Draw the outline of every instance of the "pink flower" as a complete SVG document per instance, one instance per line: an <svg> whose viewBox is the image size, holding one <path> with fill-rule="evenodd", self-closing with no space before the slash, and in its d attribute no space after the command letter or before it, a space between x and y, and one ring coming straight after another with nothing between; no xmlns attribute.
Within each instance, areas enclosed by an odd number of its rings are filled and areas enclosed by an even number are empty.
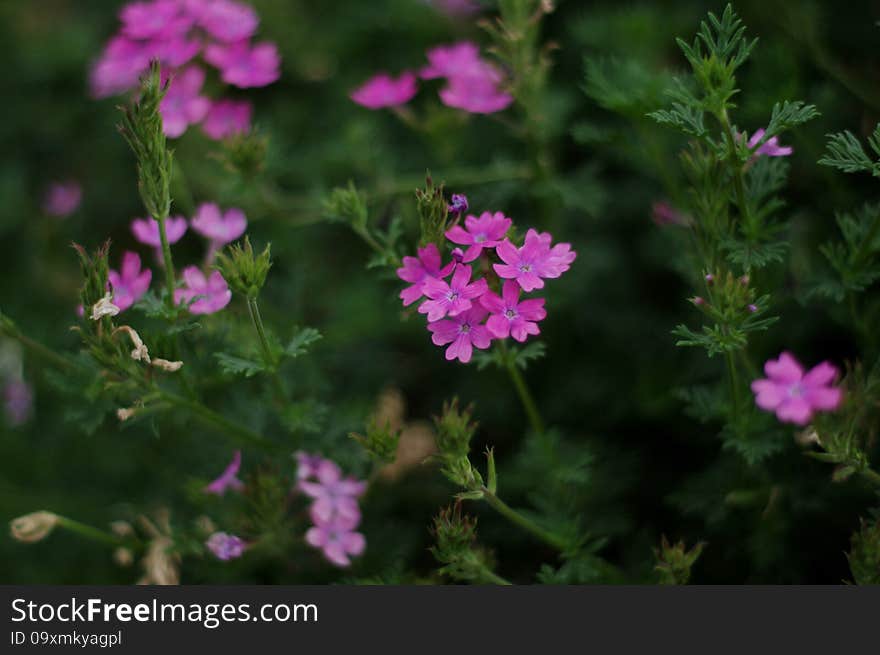
<svg viewBox="0 0 880 655"><path fill-rule="evenodd" d="M181 3L176 0L154 0L150 2L132 2L124 6L120 12L120 19L122 23L122 33L129 38L138 39L149 39L174 36L184 33L193 25L193 18L181 12Z"/></svg>
<svg viewBox="0 0 880 655"><path fill-rule="evenodd" d="M774 411L779 421L805 425L811 420L814 411L832 411L838 408L842 400L843 394L842 389L831 386L838 374L838 370L828 362L822 362L805 374L803 368L789 352L782 352L777 360L767 360L764 369L767 378L753 381L750 386L756 397L756 404L763 410Z"/></svg>
<svg viewBox="0 0 880 655"><path fill-rule="evenodd" d="M550 250L549 257L542 273L542 277L549 278L558 278L563 273L569 270L571 263L576 259L576 253L572 251L570 243L560 243L552 246L552 237L549 232L539 233L535 230L531 228L526 232L525 244L535 243Z"/></svg>
<svg viewBox="0 0 880 655"><path fill-rule="evenodd" d="M483 248L495 248L505 236L513 221L506 217L500 212L484 212L478 217L469 214L465 219L465 229L458 225L454 226L446 232L446 237L456 244L469 246L465 252L462 262L467 263L479 258Z"/></svg>
<svg viewBox="0 0 880 655"><path fill-rule="evenodd" d="M54 182L50 184L46 192L43 203L43 209L46 214L57 217L65 217L73 213L79 206L81 201L82 193L81 186L75 181L71 180L63 182Z"/></svg>
<svg viewBox="0 0 880 655"><path fill-rule="evenodd" d="M220 476L205 487L204 492L223 496L227 490L240 491L244 488L244 483L237 477L241 464L241 451L235 451L233 458L229 464Z"/></svg>
<svg viewBox="0 0 880 655"><path fill-rule="evenodd" d="M221 77L224 82L242 88L265 86L274 82L280 77L280 57L277 48L274 43L264 42L250 46L246 41L239 41L228 45L209 45L205 51L205 59L221 71Z"/></svg>
<svg viewBox="0 0 880 655"><path fill-rule="evenodd" d="M363 494L366 489L366 483L350 477L343 479L340 467L330 460L324 460L314 473L318 481L299 480L298 487L301 491L314 500L310 509L310 515L315 523L326 523L337 519L352 521L355 526L360 519L360 511L356 499Z"/></svg>
<svg viewBox="0 0 880 655"><path fill-rule="evenodd" d="M426 277L423 283L423 293L430 299L423 302L419 307L418 313L427 314L428 322L434 322L448 315L455 316L469 310L472 305L471 301L485 293L488 287L485 278L470 284L472 269L468 266L461 265L456 267L450 284L441 279Z"/></svg>
<svg viewBox="0 0 880 655"><path fill-rule="evenodd" d="M198 207L195 215L191 221L191 226L194 231L209 239L215 249L234 241L243 235L247 226L247 220L243 210L236 208L229 208L223 214L217 204L211 203L203 203Z"/></svg>
<svg viewBox="0 0 880 655"><path fill-rule="evenodd" d="M225 280L218 271L213 271L207 279L203 273L197 266L190 266L181 271L186 287L174 290L174 302L179 305L183 301L188 302L197 299L188 306L191 314L210 314L222 310L230 301L232 295Z"/></svg>
<svg viewBox="0 0 880 655"><path fill-rule="evenodd" d="M205 544L206 548L215 556L221 560L226 561L240 557L244 552L247 546L245 542L237 536L222 532L217 532L212 534Z"/></svg>
<svg viewBox="0 0 880 655"><path fill-rule="evenodd" d="M576 254L568 243L562 243L551 247L552 236L548 233L539 233L532 229L528 229L523 247L517 249L508 239L496 246L496 252L505 264L494 264L493 268L500 277L507 279L516 279L524 291L528 292L544 287L543 278L557 278L568 269Z"/></svg>
<svg viewBox="0 0 880 655"><path fill-rule="evenodd" d="M492 340L492 336L486 326L482 322L489 313L482 307L476 306L451 318L429 323L427 328L433 333L432 340L435 345L441 346L450 344L445 353L445 358L450 361L456 359L463 363L469 362L472 356L472 348L484 349L488 348Z"/></svg>
<svg viewBox="0 0 880 655"><path fill-rule="evenodd" d="M137 240L141 243L156 248L161 248L161 243L158 222L152 218L134 219L131 224L131 230ZM187 220L181 216L176 216L165 219L165 228L166 234L169 244L175 243L181 239L187 229Z"/></svg>
<svg viewBox="0 0 880 655"><path fill-rule="evenodd" d="M426 246L417 250L418 257L407 256L403 257L403 267L396 269L397 277L406 282L410 282L411 286L407 287L401 291L399 296L403 302L404 306L408 306L423 296L423 286L426 279L431 278L445 278L451 273L454 266L453 261L441 269L441 257L435 244L430 243Z"/></svg>
<svg viewBox="0 0 880 655"><path fill-rule="evenodd" d="M210 107L210 100L200 94L205 78L205 72L199 67L190 67L176 74L172 78L166 94L159 106L163 121L163 128L167 137L174 138L181 136L186 130L189 125L198 123L205 117Z"/></svg>
<svg viewBox="0 0 880 655"><path fill-rule="evenodd" d="M146 50L151 58L157 58L164 65L175 69L181 67L198 55L202 48L202 43L199 39L182 36L174 36L170 38L152 41L147 45Z"/></svg>
<svg viewBox="0 0 880 655"><path fill-rule="evenodd" d="M385 73L377 74L351 93L350 97L354 102L371 109L400 106L408 102L417 93L417 79L415 73L409 71L405 71L396 79Z"/></svg>
<svg viewBox="0 0 880 655"><path fill-rule="evenodd" d="M542 320L546 317L545 302L543 298L519 301L520 293L520 287L515 281L509 280L504 283L501 297L490 291L485 294L480 298L480 302L491 314L486 324L487 329L493 337L501 339L511 336L518 342L524 342L528 335L536 335L541 332L536 322Z"/></svg>
<svg viewBox="0 0 880 655"><path fill-rule="evenodd" d="M420 76L424 79L432 79L455 76L465 74L480 63L479 47L475 43L469 42L459 42L445 46L438 46L431 49L426 53L429 64L420 71Z"/></svg>
<svg viewBox="0 0 880 655"><path fill-rule="evenodd" d="M223 139L231 136L248 132L251 124L252 106L250 102L225 99L213 103L202 124L203 131L211 138L217 140Z"/></svg>
<svg viewBox="0 0 880 655"><path fill-rule="evenodd" d="M754 151L754 157L763 155L774 157L790 156L793 152L793 147L779 145L778 137L773 136ZM755 149L766 134L764 128L756 130L748 142L749 149Z"/></svg>
<svg viewBox="0 0 880 655"><path fill-rule="evenodd" d="M90 73L90 87L93 97L102 98L117 94L137 86L139 77L148 67L151 55L145 43L131 40L123 36L116 36L109 41L101 56L94 65Z"/></svg>
<svg viewBox="0 0 880 655"><path fill-rule="evenodd" d="M259 23L258 15L252 8L244 4L230 0L208 0L196 4L198 22L201 27L212 36L220 41L233 42L249 38L255 33Z"/></svg>
<svg viewBox="0 0 880 655"><path fill-rule="evenodd" d="M33 402L33 396L31 388L27 383L20 379L15 378L6 382L3 388L3 395L4 411L8 425L15 426L21 425L28 421L31 415Z"/></svg>
<svg viewBox="0 0 880 655"><path fill-rule="evenodd" d="M314 455L301 451L299 451L294 454L297 461L297 480L319 479L319 471L326 467L336 467L335 463L318 455Z"/></svg>
<svg viewBox="0 0 880 655"><path fill-rule="evenodd" d="M512 95L499 89L504 78L500 71L489 63L483 62L481 65L463 74L448 78L448 85L439 92L441 100L447 106L467 111L471 113L488 114L500 111L512 104L514 99Z"/></svg>
<svg viewBox="0 0 880 655"><path fill-rule="evenodd" d="M141 270L141 259L137 253L126 251L123 256L121 266L119 271L111 269L108 274L109 282L113 295L112 302L122 311L130 307L144 295L149 287L151 281L152 273L150 269Z"/></svg>
<svg viewBox="0 0 880 655"><path fill-rule="evenodd" d="M684 215L667 202L663 201L657 201L652 204L652 219L655 224L662 227L668 225L687 225L689 221Z"/></svg>
<svg viewBox="0 0 880 655"><path fill-rule="evenodd" d="M353 531L359 522L341 519L327 523L318 523L307 531L305 539L308 544L321 550L328 561L340 567L346 567L351 564L350 556L358 556L365 550L366 540L361 533Z"/></svg>

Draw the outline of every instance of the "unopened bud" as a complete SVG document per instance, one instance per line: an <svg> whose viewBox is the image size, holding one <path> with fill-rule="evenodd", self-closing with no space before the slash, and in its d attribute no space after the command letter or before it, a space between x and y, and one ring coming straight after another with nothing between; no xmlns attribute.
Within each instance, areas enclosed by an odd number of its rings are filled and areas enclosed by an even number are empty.
<svg viewBox="0 0 880 655"><path fill-rule="evenodd" d="M706 284L711 286L714 282L714 278L715 279L713 274L709 273L710 274L706 274L704 279L705 279Z"/></svg>
<svg viewBox="0 0 880 655"><path fill-rule="evenodd" d="M705 299L699 296L698 296L691 298L691 302L696 306L702 306L706 303Z"/></svg>
<svg viewBox="0 0 880 655"><path fill-rule="evenodd" d="M758 309L757 305L753 304L748 304L747 308L750 313L755 313L759 310Z"/></svg>
<svg viewBox="0 0 880 655"><path fill-rule="evenodd" d="M58 523L59 518L56 514L46 511L38 511L13 519L10 523L10 532L12 537L16 540L25 543L33 543L41 541L49 535Z"/></svg>

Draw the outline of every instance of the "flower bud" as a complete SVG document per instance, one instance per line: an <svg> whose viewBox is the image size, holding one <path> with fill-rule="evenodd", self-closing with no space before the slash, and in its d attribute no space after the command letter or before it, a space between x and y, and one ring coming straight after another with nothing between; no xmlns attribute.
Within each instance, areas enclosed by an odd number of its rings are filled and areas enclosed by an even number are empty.
<svg viewBox="0 0 880 655"><path fill-rule="evenodd" d="M25 543L33 543L41 541L48 536L59 522L59 518L56 514L46 511L38 511L13 519L10 523L10 532L12 537L16 540Z"/></svg>

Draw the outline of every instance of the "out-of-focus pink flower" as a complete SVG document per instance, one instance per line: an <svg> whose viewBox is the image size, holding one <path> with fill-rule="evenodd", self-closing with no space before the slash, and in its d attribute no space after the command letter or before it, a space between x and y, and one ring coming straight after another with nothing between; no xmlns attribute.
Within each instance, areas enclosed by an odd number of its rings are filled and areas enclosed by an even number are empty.
<svg viewBox="0 0 880 655"><path fill-rule="evenodd" d="M360 533L355 531L358 521L340 519L325 523L318 523L307 531L305 539L308 544L321 550L328 561L340 567L348 567L351 563L350 557L362 554L366 546L365 537Z"/></svg>
<svg viewBox="0 0 880 655"><path fill-rule="evenodd" d="M113 297L113 303L122 311L130 307L144 295L149 287L151 281L152 273L150 269L141 270L141 259L137 253L129 251L124 253L119 271L111 269L108 274L109 283L112 289Z"/></svg>
<svg viewBox="0 0 880 655"><path fill-rule="evenodd" d="M250 102L225 99L213 103L202 124L203 131L212 139L219 140L238 134L246 133L250 130L252 113L252 106Z"/></svg>
<svg viewBox="0 0 880 655"><path fill-rule="evenodd" d="M323 466L335 466L335 463L320 456L307 453L303 451L299 451L294 454L297 462L297 480L318 479L319 472Z"/></svg>
<svg viewBox="0 0 880 655"><path fill-rule="evenodd" d="M540 234L531 228L527 233L524 245L517 249L508 239L496 246L496 252L505 264L494 264L493 268L500 277L507 279L515 279L525 292L529 292L544 287L543 278L557 278L568 269L576 254L566 242L551 247L551 237L549 233Z"/></svg>
<svg viewBox="0 0 880 655"><path fill-rule="evenodd" d="M504 283L501 296L489 291L480 298L480 302L491 314L487 321L486 326L489 332L493 337L501 339L511 336L517 341L524 342L529 335L536 335L540 333L537 322L546 318L545 302L543 298L520 300L520 287L515 281L509 280Z"/></svg>
<svg viewBox="0 0 880 655"><path fill-rule="evenodd" d="M686 225L690 222L682 213L677 210L669 203L665 201L657 201L652 204L652 219L655 224L662 227L669 225Z"/></svg>
<svg viewBox="0 0 880 655"><path fill-rule="evenodd" d="M205 72L199 67L190 67L173 75L166 94L160 104L159 108L163 121L163 129L167 137L174 138L181 136L191 124L195 124L203 120L210 108L210 100L200 94L205 78Z"/></svg>
<svg viewBox="0 0 880 655"><path fill-rule="evenodd" d="M247 545L240 537L223 532L216 532L209 537L205 544L206 548L215 556L219 559L225 561L241 557L246 549Z"/></svg>
<svg viewBox="0 0 880 655"><path fill-rule="evenodd" d="M71 180L62 182L54 182L50 184L45 194L43 202L43 209L46 214L57 217L65 217L71 214L79 207L82 196L82 189L78 182Z"/></svg>
<svg viewBox="0 0 880 655"><path fill-rule="evenodd" d="M204 492L223 496L227 490L240 491L244 488L244 483L237 477L241 464L241 451L235 451L232 460L220 476L205 487Z"/></svg>
<svg viewBox="0 0 880 655"><path fill-rule="evenodd" d="M315 472L316 481L301 479L298 483L297 487L314 501L310 509L310 514L315 523L326 523L339 519L351 521L356 525L360 518L360 512L357 501L366 489L366 483L355 479L351 477L343 478L340 468L333 461L326 460L320 464Z"/></svg>
<svg viewBox="0 0 880 655"><path fill-rule="evenodd" d="M828 362L822 362L806 373L797 360L788 352L782 352L777 360L767 360L764 369L767 378L754 380L751 385L757 405L762 409L775 412L780 421L803 425L809 423L815 411L833 411L839 407L843 398L843 391L839 388L832 386L838 375L838 369Z"/></svg>
<svg viewBox="0 0 880 655"><path fill-rule="evenodd" d="M243 210L236 208L230 208L222 213L219 206L213 203L203 203L198 207L195 215L191 221L191 226L194 231L209 239L215 249L232 242L243 235L247 227L247 220Z"/></svg>
<svg viewBox="0 0 880 655"><path fill-rule="evenodd" d="M423 292L428 298L418 308L419 313L427 314L428 322L434 322L448 315L452 317L467 311L471 308L473 300L485 293L488 287L486 280L482 278L470 284L472 270L470 266L460 265L455 268L450 284L441 279L427 277L423 283Z"/></svg>
<svg viewBox="0 0 880 655"><path fill-rule="evenodd" d="M196 15L200 26L211 36L221 41L228 42L236 42L253 36L259 24L259 18L255 11L250 6L231 0L205 0L201 2L192 4L190 11Z"/></svg>
<svg viewBox="0 0 880 655"><path fill-rule="evenodd" d="M193 23L193 19L183 11L182 4L177 0L154 0L147 2L131 2L122 8L119 16L122 23L122 33L129 38L138 39L166 38L182 34L189 30Z"/></svg>
<svg viewBox="0 0 880 655"><path fill-rule="evenodd" d="M376 109L399 106L407 103L417 93L417 78L414 72L405 71L395 78L386 73L380 73L371 78L350 94L350 98L358 104L371 109Z"/></svg>
<svg viewBox="0 0 880 655"><path fill-rule="evenodd" d="M402 280L412 284L399 293L404 306L408 306L423 296L423 284L427 278L444 278L452 272L454 265L453 261L441 268L441 256L435 244L429 243L428 245L417 250L418 257L407 256L403 257L403 267L397 269L396 274Z"/></svg>
<svg viewBox="0 0 880 655"><path fill-rule="evenodd" d="M478 66L481 62L478 45L471 42L459 42L454 44L435 47L427 51L426 55L429 63L420 72L420 76L424 79L433 79L467 74L471 69Z"/></svg>
<svg viewBox="0 0 880 655"><path fill-rule="evenodd" d="M274 43L262 42L252 46L245 41L239 41L234 43L226 45L215 44L207 46L205 50L205 59L220 70L222 80L227 83L240 88L257 87L265 86L274 82L280 77L280 56Z"/></svg>
<svg viewBox="0 0 880 655"><path fill-rule="evenodd" d="M472 356L473 348L484 349L488 348L493 337L483 322L489 312L482 307L477 305L472 308L451 318L429 323L427 327L432 334L432 340L435 345L441 346L450 344L445 353L445 358L450 361L456 359L463 363L468 363Z"/></svg>
<svg viewBox="0 0 880 655"><path fill-rule="evenodd" d="M189 266L182 271L182 276L186 287L175 289L174 296L175 304L179 304L183 301L188 302L197 299L188 306L191 314L209 314L218 312L230 302L232 295L225 280L219 272L215 270L207 278L197 266Z"/></svg>
<svg viewBox="0 0 880 655"><path fill-rule="evenodd" d="M466 74L458 75L448 78L448 84L439 93L442 102L447 106L467 111L471 113L488 114L500 111L512 104L514 99L512 95L500 89L500 85L503 81L503 76L499 70L490 64L484 62L480 67L475 68Z"/></svg>
<svg viewBox="0 0 880 655"><path fill-rule="evenodd" d="M503 212L484 212L478 217L469 214L465 219L465 227L456 224L446 232L446 237L454 243L468 246L462 261L468 263L478 258L484 248L495 248L505 236L512 224L512 220L504 216Z"/></svg>
<svg viewBox="0 0 880 655"><path fill-rule="evenodd" d="M455 214L461 214L467 211L469 206L467 196L463 194L452 194L451 201L447 208L448 213Z"/></svg>
<svg viewBox="0 0 880 655"><path fill-rule="evenodd" d="M757 130L748 141L748 147L751 149L757 148L754 153L755 157L763 155L771 157L777 157L790 156L793 152L793 148L789 146L780 146L777 135L772 137L758 147L765 134L765 129L762 128Z"/></svg>
<svg viewBox="0 0 880 655"><path fill-rule="evenodd" d="M4 385L3 392L4 414L9 425L14 426L22 425L30 418L32 410L33 398L31 387L20 378L9 379Z"/></svg>
<svg viewBox="0 0 880 655"><path fill-rule="evenodd" d="M146 218L144 219L134 219L131 224L131 229L133 234L138 241L154 248L161 248L161 242L158 222L152 218ZM165 228L166 234L169 244L173 244L180 240L187 230L187 219L181 216L168 217L165 221Z"/></svg>
<svg viewBox="0 0 880 655"><path fill-rule="evenodd" d="M90 74L90 88L93 96L97 98L109 97L128 90L137 86L139 77L147 68L152 55L147 44L135 41L123 36L116 36L110 40L99 58L92 67Z"/></svg>
<svg viewBox="0 0 880 655"><path fill-rule="evenodd" d="M181 67L198 55L203 46L202 41L196 38L189 38L185 36L174 36L170 38L155 40L147 44L146 50L151 58L159 59L164 66L175 69Z"/></svg>

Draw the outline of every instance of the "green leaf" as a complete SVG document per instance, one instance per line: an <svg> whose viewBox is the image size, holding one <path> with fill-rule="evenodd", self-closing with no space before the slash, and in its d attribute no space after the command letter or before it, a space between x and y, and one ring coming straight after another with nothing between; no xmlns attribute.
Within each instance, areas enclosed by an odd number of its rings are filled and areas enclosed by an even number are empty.
<svg viewBox="0 0 880 655"><path fill-rule="evenodd" d="M869 158L858 139L849 130L840 133L828 135L829 140L826 146L826 153L818 162L819 164L833 167L847 173L864 172L869 172L875 175L880 175L880 166ZM878 144L876 140L872 142L872 147ZM873 136L877 137L878 133L876 129Z"/></svg>
<svg viewBox="0 0 880 655"><path fill-rule="evenodd" d="M267 369L264 363L221 352L213 354L214 355L224 373L235 375L242 375L249 378Z"/></svg>
<svg viewBox="0 0 880 655"><path fill-rule="evenodd" d="M801 101L785 101L781 103L775 102L771 115L762 143L784 132L818 117L820 113L814 105L807 105Z"/></svg>
<svg viewBox="0 0 880 655"><path fill-rule="evenodd" d="M285 357L295 358L305 354L309 351L310 346L322 338L322 336L318 330L310 327L306 327L298 330L284 349L283 353Z"/></svg>

